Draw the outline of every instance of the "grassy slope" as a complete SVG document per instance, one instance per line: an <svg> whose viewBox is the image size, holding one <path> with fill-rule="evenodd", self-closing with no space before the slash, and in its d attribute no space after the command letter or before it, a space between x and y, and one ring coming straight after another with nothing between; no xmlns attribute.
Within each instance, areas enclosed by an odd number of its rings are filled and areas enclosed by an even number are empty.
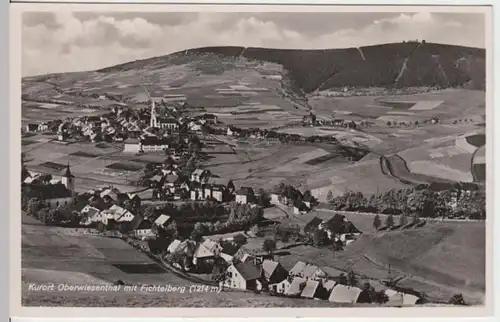
<svg viewBox="0 0 500 322"><path fill-rule="evenodd" d="M152 264L151 259L120 240L95 237L81 237L57 235L47 226L34 226L29 224L23 226L22 263L22 280L23 284L22 303L27 306L120 306L143 307L272 307L339 306L333 303L273 297L245 292L224 291L216 295L209 293L187 293L129 292L124 291L108 293L42 292L27 291L27 283L36 283L103 284L121 279L127 283L139 285L165 285L190 287L193 283L173 273L166 271L154 274L127 274L112 266L117 263L140 264Z"/></svg>
<svg viewBox="0 0 500 322"><path fill-rule="evenodd" d="M191 49L170 55L132 62L102 69L101 72L111 72L142 68L153 65L161 66L171 62L175 59L185 59L193 55L210 55L215 54L221 57L235 58L241 55L246 58L256 60L277 63L284 66L289 72L296 85L306 93L321 89L337 88L345 86L368 87L419 86L432 86L437 85L442 87L461 86L467 84L472 88L484 89L485 52L483 49L437 44L395 43L364 47L360 48L364 55L365 61L356 48L321 50L293 50L258 48L247 48L243 51L243 47L211 47ZM398 79L405 59L407 68Z"/></svg>
<svg viewBox="0 0 500 322"><path fill-rule="evenodd" d="M386 279L389 263L398 276L405 275L412 277L401 282L401 286L411 287L418 291L425 293L432 298L447 301L454 293L461 292L471 301L481 301L485 286L485 224L481 222L439 222L429 223L422 228L382 233L375 233L372 225L374 216L368 215L347 214L347 218L365 233L358 239L347 247L344 252L328 255L328 250L319 250L311 247L301 246L292 251L293 256L286 256L285 260L292 262L299 257L317 264L342 269L352 264L357 273L377 279ZM307 218L299 217L306 222L316 216L326 219L334 213L320 212L311 213Z"/></svg>

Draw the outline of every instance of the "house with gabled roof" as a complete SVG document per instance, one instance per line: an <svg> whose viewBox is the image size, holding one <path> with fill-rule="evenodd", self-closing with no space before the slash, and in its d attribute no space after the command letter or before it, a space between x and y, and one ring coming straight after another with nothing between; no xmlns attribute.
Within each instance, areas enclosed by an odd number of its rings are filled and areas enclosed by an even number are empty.
<svg viewBox="0 0 500 322"><path fill-rule="evenodd" d="M274 292L278 294L287 294L290 288L292 279L291 278L287 278L282 281L278 283L270 284L268 286L269 291Z"/></svg>
<svg viewBox="0 0 500 322"><path fill-rule="evenodd" d="M308 279L315 280L317 280L322 279L326 277L326 274L322 269L315 265L310 265L309 264L303 269L302 273L302 276Z"/></svg>
<svg viewBox="0 0 500 322"><path fill-rule="evenodd" d="M388 299L388 300L387 304L393 306L412 306L418 304L419 300L420 300L419 297L415 296L415 295L397 291L390 289L388 289L383 292L387 295Z"/></svg>
<svg viewBox="0 0 500 322"><path fill-rule="evenodd" d="M195 169L191 174L191 180L192 182L203 183L207 183L210 177L210 171L205 169Z"/></svg>
<svg viewBox="0 0 500 322"><path fill-rule="evenodd" d="M327 275L322 269L315 265L308 264L304 262L300 261L294 265L294 267L290 270L289 275L293 277L300 277L313 280L319 280L325 278Z"/></svg>
<svg viewBox="0 0 500 322"><path fill-rule="evenodd" d="M289 288L288 289L285 294L289 296L300 296L300 295L305 287L307 282L308 281L304 278L300 277L293 277L292 281Z"/></svg>
<svg viewBox="0 0 500 322"><path fill-rule="evenodd" d="M328 299L330 302L341 303L352 303L350 304L358 303L358 299L362 291L359 287L349 286L338 284L334 286L334 287Z"/></svg>
<svg viewBox="0 0 500 322"><path fill-rule="evenodd" d="M261 273L260 268L251 262L239 262L235 263L228 267L227 272L227 278L222 284L223 286L236 289L247 290L261 291L263 288Z"/></svg>
<svg viewBox="0 0 500 322"><path fill-rule="evenodd" d="M308 265L304 262L300 261L298 261L292 268L289 272L289 275L293 277L297 276L299 277L303 275L303 272L304 268Z"/></svg>
<svg viewBox="0 0 500 322"><path fill-rule="evenodd" d="M288 277L288 272L279 262L272 260L265 259L262 263L262 267L263 275L264 279L266 280L268 284L275 284L280 282L284 280Z"/></svg>
<svg viewBox="0 0 500 322"><path fill-rule="evenodd" d="M144 240L150 238L155 238L156 236L152 229L153 228L153 224L151 221L147 220L143 220L134 230L133 232L136 237Z"/></svg>
<svg viewBox="0 0 500 322"><path fill-rule="evenodd" d="M240 248L241 247L237 244L233 242L229 241L222 241L220 244L222 248L220 251L220 257L224 259L227 263L232 263L235 256L238 252Z"/></svg>
<svg viewBox="0 0 500 322"><path fill-rule="evenodd" d="M254 193L253 188L249 187L242 187L235 192L236 197L235 199L236 203L238 203L245 204L254 202L254 197L255 197Z"/></svg>
<svg viewBox="0 0 500 322"><path fill-rule="evenodd" d="M313 280L307 280L305 285L300 295L302 297L311 299L315 298L319 298L320 294L320 282Z"/></svg>
<svg viewBox="0 0 500 322"><path fill-rule="evenodd" d="M323 281L323 288L327 291L331 293L331 292L337 283L333 280L329 280L331 279Z"/></svg>
<svg viewBox="0 0 500 322"><path fill-rule="evenodd" d="M171 220L171 217L167 215L161 214L154 222L154 224L159 227L164 229L167 227Z"/></svg>
<svg viewBox="0 0 500 322"><path fill-rule="evenodd" d="M172 241L167 248L167 252L170 253L175 253L181 244L181 241L177 239L176 239Z"/></svg>
<svg viewBox="0 0 500 322"><path fill-rule="evenodd" d="M323 220L317 217L314 217L312 220L307 223L303 230L305 231L303 232L307 234L311 234L313 233L317 230L319 229L320 225L323 221Z"/></svg>

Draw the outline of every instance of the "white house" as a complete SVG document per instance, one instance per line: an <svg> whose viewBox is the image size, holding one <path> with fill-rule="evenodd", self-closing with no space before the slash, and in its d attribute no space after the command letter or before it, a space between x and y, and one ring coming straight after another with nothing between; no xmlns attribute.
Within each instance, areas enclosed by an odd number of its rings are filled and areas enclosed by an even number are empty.
<svg viewBox="0 0 500 322"><path fill-rule="evenodd" d="M178 249L182 242L180 240L176 239L175 240L171 242L169 246L167 248L167 252L170 253L174 253Z"/></svg>
<svg viewBox="0 0 500 322"><path fill-rule="evenodd" d="M134 235L138 238L144 239L148 238L152 238L156 237L156 235L152 230L152 223L146 220L143 220L135 230L134 228Z"/></svg>
<svg viewBox="0 0 500 322"><path fill-rule="evenodd" d="M155 220L154 224L162 228L166 228L166 227L170 221L171 217L166 215L162 214Z"/></svg>
<svg viewBox="0 0 500 322"><path fill-rule="evenodd" d="M197 169L193 171L191 175L191 180L192 182L205 183L207 182L210 176L210 171L202 169Z"/></svg>
<svg viewBox="0 0 500 322"><path fill-rule="evenodd" d="M233 264L227 269L228 276L226 280L222 283L223 286L236 289L247 290L262 290L261 273L260 268L251 262L247 262L243 263L239 263Z"/></svg>
<svg viewBox="0 0 500 322"><path fill-rule="evenodd" d="M418 297L414 295L396 291L391 289L389 289L384 291L388 298L388 300L387 304L395 306L411 306L416 305L419 299Z"/></svg>
<svg viewBox="0 0 500 322"><path fill-rule="evenodd" d="M235 199L236 203L246 204L252 202L253 202L254 192L252 188L250 187L242 187L234 194L236 194Z"/></svg>
<svg viewBox="0 0 500 322"><path fill-rule="evenodd" d="M273 291L279 294L287 294L290 288L291 284L291 283L288 279L284 279L284 280L278 283L272 284L269 285L269 290L272 291Z"/></svg>

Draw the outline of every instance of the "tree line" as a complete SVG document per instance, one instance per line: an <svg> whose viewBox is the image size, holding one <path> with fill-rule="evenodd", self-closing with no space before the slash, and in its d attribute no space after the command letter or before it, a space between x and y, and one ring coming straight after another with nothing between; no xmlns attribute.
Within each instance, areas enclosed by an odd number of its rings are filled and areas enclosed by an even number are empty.
<svg viewBox="0 0 500 322"><path fill-rule="evenodd" d="M360 192L347 192L339 196L333 196L332 192L328 192L327 199L330 208L335 210L365 212L398 215L417 215L424 218L437 218L486 219L486 197L484 189L479 188L470 190L465 189L457 184L445 189L437 191L430 189L428 185L423 185L411 188L392 189L384 193L377 193L367 197Z"/></svg>

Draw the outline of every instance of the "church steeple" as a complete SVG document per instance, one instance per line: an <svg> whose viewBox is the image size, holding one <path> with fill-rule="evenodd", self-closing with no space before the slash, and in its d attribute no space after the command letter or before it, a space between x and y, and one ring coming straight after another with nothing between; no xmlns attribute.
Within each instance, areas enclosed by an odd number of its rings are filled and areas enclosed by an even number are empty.
<svg viewBox="0 0 500 322"><path fill-rule="evenodd" d="M151 98L151 114L150 123L150 127L155 128L157 127L157 119L155 105L155 100Z"/></svg>
<svg viewBox="0 0 500 322"><path fill-rule="evenodd" d="M62 182L71 193L73 197L75 194L75 177L72 175L70 167L69 162L68 162L64 176L62 179Z"/></svg>
<svg viewBox="0 0 500 322"><path fill-rule="evenodd" d="M74 177L71 172L70 167L70 166L69 162L68 162L65 173L65 177L68 178L74 178Z"/></svg>

